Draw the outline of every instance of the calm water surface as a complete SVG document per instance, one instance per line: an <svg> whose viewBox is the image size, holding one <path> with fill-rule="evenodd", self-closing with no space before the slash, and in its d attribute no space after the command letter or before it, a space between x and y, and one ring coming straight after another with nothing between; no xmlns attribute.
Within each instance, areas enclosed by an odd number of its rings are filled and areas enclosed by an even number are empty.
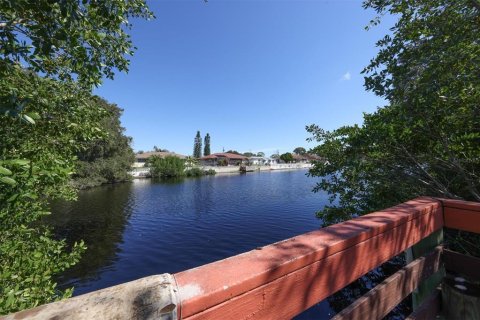
<svg viewBox="0 0 480 320"><path fill-rule="evenodd" d="M73 203L55 203L49 221L59 235L66 238L70 243L83 239L89 247L80 263L64 274L59 280L62 286L74 286L76 295L96 290L154 274L173 273L202 265L319 228L320 224L314 213L326 204L327 196L319 193L314 194L311 190L317 180L306 176L306 170L251 173L240 175L220 175L166 183L149 180L137 180L133 182L96 188L80 193L78 201ZM328 319L330 310L327 302L322 302L298 317L298 319Z"/></svg>

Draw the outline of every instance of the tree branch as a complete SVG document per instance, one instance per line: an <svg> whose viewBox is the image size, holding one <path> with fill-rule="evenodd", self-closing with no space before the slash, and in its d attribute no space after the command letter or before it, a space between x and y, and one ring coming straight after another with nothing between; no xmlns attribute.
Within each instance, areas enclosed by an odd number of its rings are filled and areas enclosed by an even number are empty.
<svg viewBox="0 0 480 320"><path fill-rule="evenodd" d="M436 179L429 173L424 168L411 153L409 153L407 149L402 145L399 146L408 157L423 174L430 180L431 180L438 189L440 191L444 194L450 198L458 198L458 197L451 193L441 182Z"/></svg>

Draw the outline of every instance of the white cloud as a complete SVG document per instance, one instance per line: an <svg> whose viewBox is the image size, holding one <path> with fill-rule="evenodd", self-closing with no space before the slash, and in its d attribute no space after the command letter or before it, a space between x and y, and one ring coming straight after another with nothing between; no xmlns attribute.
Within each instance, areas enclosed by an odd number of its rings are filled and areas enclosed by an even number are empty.
<svg viewBox="0 0 480 320"><path fill-rule="evenodd" d="M349 71L347 72L342 76L341 80L347 81L351 80L351 75Z"/></svg>

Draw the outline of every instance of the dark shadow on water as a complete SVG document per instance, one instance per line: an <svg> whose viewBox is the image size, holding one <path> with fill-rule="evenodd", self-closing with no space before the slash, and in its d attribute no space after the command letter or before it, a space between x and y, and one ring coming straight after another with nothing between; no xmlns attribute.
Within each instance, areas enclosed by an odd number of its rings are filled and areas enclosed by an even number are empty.
<svg viewBox="0 0 480 320"><path fill-rule="evenodd" d="M184 177L166 177L164 178L153 178L151 179L152 183L157 184L161 184L172 185L179 184L184 182L186 178Z"/></svg>
<svg viewBox="0 0 480 320"><path fill-rule="evenodd" d="M44 222L52 227L56 236L65 239L69 245L83 239L87 248L79 263L66 271L57 279L61 287L68 287L78 279L86 279L90 281L97 276L97 270L113 264L119 252L118 245L122 242L123 232L131 214L134 203L131 193L132 183L123 183L115 185L105 186L79 192L77 201L71 202L59 201L52 203L52 215L46 217Z"/></svg>

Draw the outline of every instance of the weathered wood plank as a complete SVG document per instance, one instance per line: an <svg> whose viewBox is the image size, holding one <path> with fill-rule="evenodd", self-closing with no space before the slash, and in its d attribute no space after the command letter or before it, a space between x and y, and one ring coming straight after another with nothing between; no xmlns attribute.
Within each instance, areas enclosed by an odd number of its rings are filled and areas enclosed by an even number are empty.
<svg viewBox="0 0 480 320"><path fill-rule="evenodd" d="M449 228L471 232L480 233L480 203L446 199L441 199L444 207L444 212L445 226Z"/></svg>
<svg viewBox="0 0 480 320"><path fill-rule="evenodd" d="M303 235L234 257L179 273L175 275L179 288L179 296L182 301L181 310L182 319L286 319L294 316L337 291L392 257L398 254L435 231L443 227L442 210L440 203L429 198L419 198L401 205Z"/></svg>
<svg viewBox="0 0 480 320"><path fill-rule="evenodd" d="M427 298L419 307L419 308L406 318L405 320L432 320L437 318L436 316L440 313L441 309L441 292L438 288L434 293Z"/></svg>
<svg viewBox="0 0 480 320"><path fill-rule="evenodd" d="M443 234L443 228L423 239L418 243L413 246L406 251L406 255L407 263L414 261L416 259L421 257L435 249L438 246L442 244L444 239ZM414 311L422 304L424 300L428 298L435 289L440 285L445 273L443 268L433 276L429 278L417 287L412 294L412 305Z"/></svg>
<svg viewBox="0 0 480 320"><path fill-rule="evenodd" d="M156 319L167 320L173 320L177 319L177 307L178 303L175 288L175 282L173 276L169 274L163 274L148 277L125 283L72 298L44 305L31 309L8 315L4 317L0 316L0 320L18 320L22 319L37 320L51 319L80 320L98 320L111 319L120 320L139 319L152 320Z"/></svg>
<svg viewBox="0 0 480 320"><path fill-rule="evenodd" d="M480 281L480 258L469 256L453 251L445 249L443 255L443 259L445 264L445 268L450 271L456 272L464 275L477 281Z"/></svg>
<svg viewBox="0 0 480 320"><path fill-rule="evenodd" d="M375 319L381 319L384 317L425 280L431 276L439 270L441 266L441 247L437 247L434 251L421 258L415 260L388 278L332 318L334 320L352 320Z"/></svg>
<svg viewBox="0 0 480 320"><path fill-rule="evenodd" d="M480 320L480 286L477 284L461 278L460 277L446 276L442 285L442 313L446 319L478 320Z"/></svg>

